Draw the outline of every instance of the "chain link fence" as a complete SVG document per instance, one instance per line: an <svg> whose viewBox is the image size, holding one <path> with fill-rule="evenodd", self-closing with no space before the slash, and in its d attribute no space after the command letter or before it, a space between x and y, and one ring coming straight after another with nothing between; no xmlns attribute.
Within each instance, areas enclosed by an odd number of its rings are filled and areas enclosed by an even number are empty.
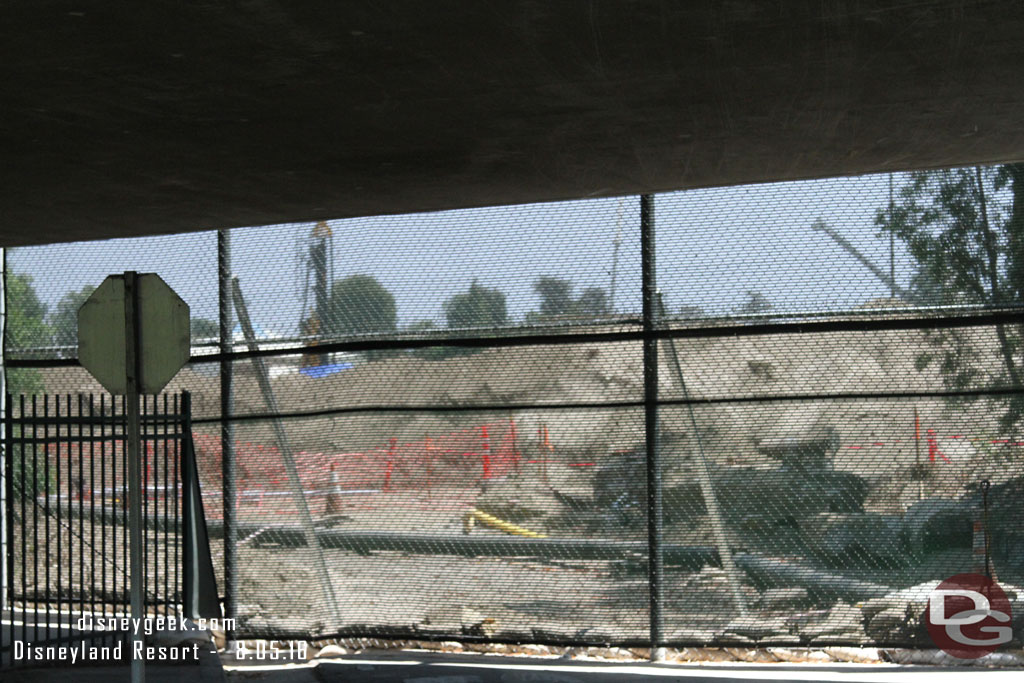
<svg viewBox="0 0 1024 683"><path fill-rule="evenodd" d="M218 580L238 638L357 637L628 645L863 645L934 648L924 616L929 593L942 581L969 572L996 578L1021 616L1016 586L1024 586L1024 530L1018 517L1024 488L1020 346L1024 296L1024 173L1013 165L696 190L669 194L380 217L8 250L6 268L6 380L14 393L95 393L101 390L75 360L74 309L103 276L129 269L157 272L191 305L193 320L193 359L166 390L192 392L196 445Z"/></svg>

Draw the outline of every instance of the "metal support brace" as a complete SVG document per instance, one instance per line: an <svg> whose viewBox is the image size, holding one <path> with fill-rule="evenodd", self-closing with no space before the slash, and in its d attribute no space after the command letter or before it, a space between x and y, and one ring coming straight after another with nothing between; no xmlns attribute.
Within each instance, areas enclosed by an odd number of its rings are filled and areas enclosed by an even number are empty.
<svg viewBox="0 0 1024 683"><path fill-rule="evenodd" d="M220 619L221 613L206 525L191 426L191 397L189 392L182 392L182 403L183 431L180 468L182 481L183 499L183 607L186 618Z"/></svg>

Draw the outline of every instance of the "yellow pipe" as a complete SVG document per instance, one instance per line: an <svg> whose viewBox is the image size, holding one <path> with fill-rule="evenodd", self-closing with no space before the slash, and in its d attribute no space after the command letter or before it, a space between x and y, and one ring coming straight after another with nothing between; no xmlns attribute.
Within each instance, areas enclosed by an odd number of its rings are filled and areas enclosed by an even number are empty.
<svg viewBox="0 0 1024 683"><path fill-rule="evenodd" d="M467 532L471 525L474 519L499 530L510 534L534 538L547 538L546 534L539 533L511 523L486 513L474 508L467 512L464 522Z"/></svg>

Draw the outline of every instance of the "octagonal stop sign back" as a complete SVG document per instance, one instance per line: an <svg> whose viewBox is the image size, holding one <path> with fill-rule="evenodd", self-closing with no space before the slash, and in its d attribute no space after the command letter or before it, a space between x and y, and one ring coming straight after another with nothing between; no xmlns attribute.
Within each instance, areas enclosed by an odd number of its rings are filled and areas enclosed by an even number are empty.
<svg viewBox="0 0 1024 683"><path fill-rule="evenodd" d="M190 349L190 319L188 306L157 274L146 273L137 275L139 342L138 348L140 371L139 392L143 394L158 394L188 360ZM126 348L125 283L123 275L111 275L95 290L78 311L78 353L80 363L112 394L127 394L126 365Z"/></svg>

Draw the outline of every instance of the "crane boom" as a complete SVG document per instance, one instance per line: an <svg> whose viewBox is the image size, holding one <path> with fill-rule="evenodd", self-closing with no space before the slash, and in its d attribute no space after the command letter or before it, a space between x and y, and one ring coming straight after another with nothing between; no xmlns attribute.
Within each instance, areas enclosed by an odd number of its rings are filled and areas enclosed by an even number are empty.
<svg viewBox="0 0 1024 683"><path fill-rule="evenodd" d="M840 234L819 218L811 224L811 228L824 233L834 240L837 244L854 257L893 292L906 301L914 303L917 297L910 291L900 286L883 270L859 251L856 247Z"/></svg>

